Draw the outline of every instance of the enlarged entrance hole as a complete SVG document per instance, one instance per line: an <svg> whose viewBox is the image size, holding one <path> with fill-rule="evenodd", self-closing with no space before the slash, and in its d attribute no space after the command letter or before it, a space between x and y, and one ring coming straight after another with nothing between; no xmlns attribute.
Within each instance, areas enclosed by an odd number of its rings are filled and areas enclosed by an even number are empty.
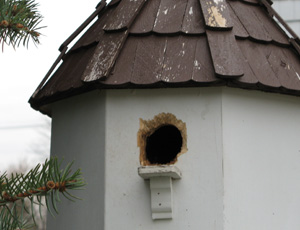
<svg viewBox="0 0 300 230"><path fill-rule="evenodd" d="M180 120L177 119L173 114L167 113L162 113L156 116L155 116L153 120L146 120L140 119L140 129L138 133L138 145L140 148L140 162L142 166L151 165L167 165L176 163L179 156L187 151L187 147L186 142L187 138L186 131L186 124Z"/></svg>
<svg viewBox="0 0 300 230"><path fill-rule="evenodd" d="M176 158L177 154L181 151L182 143L182 137L180 132L175 126L171 125L167 125L160 127L156 130L151 135L147 137L146 142L146 157L151 164L166 164L172 162Z"/></svg>

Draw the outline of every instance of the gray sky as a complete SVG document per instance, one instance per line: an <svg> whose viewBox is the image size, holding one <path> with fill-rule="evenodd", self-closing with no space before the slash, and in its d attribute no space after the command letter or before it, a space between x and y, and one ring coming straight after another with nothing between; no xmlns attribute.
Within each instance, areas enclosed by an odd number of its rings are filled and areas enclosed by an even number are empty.
<svg viewBox="0 0 300 230"><path fill-rule="evenodd" d="M59 54L58 48L67 38L94 10L99 1L97 0L84 1L74 0L36 0L40 4L39 10L44 17L44 19L41 25L48 26L40 32L45 36L41 36L41 43L37 48L31 43L28 49L21 47L15 50L5 45L4 52L0 52L1 73L0 76L1 81L0 88L0 173L4 171L11 165L17 165L26 161L30 164L35 164L40 161L43 161L49 151L49 125L50 119L31 108L27 101L47 72ZM42 151L47 153L41 155L35 152Z"/></svg>

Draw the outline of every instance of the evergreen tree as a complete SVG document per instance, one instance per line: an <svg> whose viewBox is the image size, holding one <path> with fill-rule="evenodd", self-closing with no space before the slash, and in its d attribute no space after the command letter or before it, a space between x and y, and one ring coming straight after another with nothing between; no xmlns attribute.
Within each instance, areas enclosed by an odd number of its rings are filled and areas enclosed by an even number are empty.
<svg viewBox="0 0 300 230"><path fill-rule="evenodd" d="M57 202L60 202L60 194L73 201L78 198L72 195L69 191L72 190L81 189L85 184L80 169L71 174L72 163L68 164L65 169L61 169L61 162L58 162L57 158L52 158L45 161L44 165L38 165L26 174L18 173L11 174L10 178L6 173L0 175L0 230L20 230L35 229L36 204L39 206L39 213L42 218L41 208L45 203L48 210L51 214L58 213L57 206ZM42 17L37 10L38 4L33 0L0 0L0 44L3 50L5 44L13 46L15 48L22 44L27 47L30 40L35 44L39 44L39 38L40 34L38 31L43 27L38 27L42 19ZM29 219L26 214L31 214Z"/></svg>
<svg viewBox="0 0 300 230"><path fill-rule="evenodd" d="M39 44L39 38L40 34L38 31L43 27L38 27L42 19L42 17L37 10L38 4L33 0L0 0L0 45L2 45L2 49L3 51L4 44L11 45L15 48L22 44L28 47L29 40L32 40L34 44Z"/></svg>
<svg viewBox="0 0 300 230"><path fill-rule="evenodd" d="M12 174L9 179L6 174L0 175L0 230L18 230L34 229L35 225L35 212L34 206L39 205L41 211L41 206L45 203L49 212L54 216L53 212L58 213L57 206L57 202L60 202L60 194L61 194L70 200L79 199L70 193L69 190L74 190L82 188L85 184L80 169L71 174L71 169L72 163L68 164L65 169L61 169L61 162L58 162L57 158L51 158L50 160L46 160L42 166L39 164L25 175L16 173ZM30 213L32 218L28 220L28 216L24 213ZM30 207L25 203L28 199L30 202ZM31 219L33 220L33 225L31 220Z"/></svg>

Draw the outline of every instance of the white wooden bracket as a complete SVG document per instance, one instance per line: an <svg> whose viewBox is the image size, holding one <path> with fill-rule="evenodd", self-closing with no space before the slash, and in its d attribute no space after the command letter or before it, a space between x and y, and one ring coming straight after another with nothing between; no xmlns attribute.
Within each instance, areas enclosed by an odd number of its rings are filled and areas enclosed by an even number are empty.
<svg viewBox="0 0 300 230"><path fill-rule="evenodd" d="M142 166L138 168L138 173L142 178L150 180L151 204L152 218L153 220L158 219L172 219L172 179L181 179L181 171L177 167L172 165L171 166Z"/></svg>

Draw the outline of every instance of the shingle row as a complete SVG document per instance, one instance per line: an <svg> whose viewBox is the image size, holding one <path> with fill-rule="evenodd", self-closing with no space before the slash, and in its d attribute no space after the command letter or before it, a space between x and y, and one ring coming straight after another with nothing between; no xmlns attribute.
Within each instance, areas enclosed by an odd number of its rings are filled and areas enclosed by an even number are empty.
<svg viewBox="0 0 300 230"><path fill-rule="evenodd" d="M230 1L220 0L114 0L105 9L94 24L79 40L66 56L63 63L40 91L36 98L31 99L32 104L37 106L73 94L95 88L117 88L166 87L223 85L285 93L296 95L300 95L300 62L299 55L291 45L288 37L267 12L256 0Z"/></svg>

